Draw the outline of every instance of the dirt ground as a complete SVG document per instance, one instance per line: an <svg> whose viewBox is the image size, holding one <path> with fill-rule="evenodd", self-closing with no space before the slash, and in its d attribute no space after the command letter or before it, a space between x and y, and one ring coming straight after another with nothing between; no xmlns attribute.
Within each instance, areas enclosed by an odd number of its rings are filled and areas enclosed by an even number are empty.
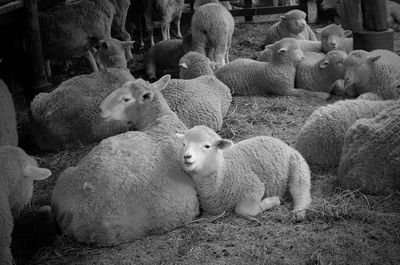
<svg viewBox="0 0 400 265"><path fill-rule="evenodd" d="M30 206L16 219L13 237L12 251L17 264L89 265L110 264L289 264L400 264L400 192L385 197L365 195L358 191L341 190L335 187L337 174L335 168L324 168L312 167L312 190L313 202L305 221L298 223L292 222L290 218L291 204L287 202L258 216L259 222L251 221L226 213L220 216L202 215L197 219L162 235L152 235L128 244L106 248L80 244L72 239L56 233L37 212L38 208L49 203L51 190L59 173L67 167L73 165L91 150L93 145L51 154L35 153L42 166L48 167L53 171L53 175L48 181L36 183L34 195ZM297 134L305 121L316 108L343 99L333 98L326 102L318 99L309 99L289 97L235 97L220 134L224 137L237 141L258 135L271 135L293 145ZM242 18L237 20L230 58L252 58L263 40L263 32L272 23L256 18L254 23L244 23ZM130 67L135 77L143 77L143 50L137 49ZM26 112L19 110L19 127L22 132L26 126ZM400 53L400 34L396 32L395 50ZM55 76L52 81L56 84L65 79L67 75ZM78 68L74 74L87 70ZM23 103L16 103L22 109Z"/></svg>

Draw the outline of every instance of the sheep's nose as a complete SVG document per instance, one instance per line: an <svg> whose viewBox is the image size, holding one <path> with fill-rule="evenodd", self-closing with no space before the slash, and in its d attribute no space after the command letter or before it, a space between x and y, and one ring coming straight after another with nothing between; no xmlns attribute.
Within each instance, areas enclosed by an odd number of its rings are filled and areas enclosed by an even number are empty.
<svg viewBox="0 0 400 265"><path fill-rule="evenodd" d="M333 48L334 47L336 46L336 42L330 42L330 44Z"/></svg>
<svg viewBox="0 0 400 265"><path fill-rule="evenodd" d="M192 156L189 154L185 154L184 157L184 159L190 159Z"/></svg>

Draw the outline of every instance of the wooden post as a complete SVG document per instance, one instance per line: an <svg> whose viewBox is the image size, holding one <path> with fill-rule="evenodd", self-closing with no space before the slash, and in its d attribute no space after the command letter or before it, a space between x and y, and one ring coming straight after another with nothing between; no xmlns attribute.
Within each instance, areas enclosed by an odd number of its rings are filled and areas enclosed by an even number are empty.
<svg viewBox="0 0 400 265"><path fill-rule="evenodd" d="M244 7L247 8L252 8L252 0L244 0ZM249 22L253 21L253 17L251 16L245 16L245 22Z"/></svg>
<svg viewBox="0 0 400 265"><path fill-rule="evenodd" d="M28 97L32 97L40 92L46 91L50 86L50 84L47 79L46 69L42 49L42 45L39 26L38 15L37 0L24 0L25 18L25 32L26 48L28 67L27 66L28 74L28 78L29 82L26 93Z"/></svg>
<svg viewBox="0 0 400 265"><path fill-rule="evenodd" d="M384 31L388 29L387 24L387 17L386 0L363 0L364 20L364 26L366 30L377 31Z"/></svg>
<svg viewBox="0 0 400 265"><path fill-rule="evenodd" d="M341 5L339 5L338 10L340 17L341 24L344 29L350 29L354 32L359 32L363 30L363 14L361 0L343 0Z"/></svg>

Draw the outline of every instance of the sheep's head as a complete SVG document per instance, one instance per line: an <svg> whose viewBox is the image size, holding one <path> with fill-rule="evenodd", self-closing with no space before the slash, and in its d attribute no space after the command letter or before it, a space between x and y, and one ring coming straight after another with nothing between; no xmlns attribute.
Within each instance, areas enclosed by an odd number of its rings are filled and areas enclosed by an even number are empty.
<svg viewBox="0 0 400 265"><path fill-rule="evenodd" d="M179 160L183 169L191 175L207 176L216 172L223 156L222 151L231 148L233 144L232 141L226 139L222 139L218 134L211 129L205 126L195 126L184 134L176 134L182 141L182 146L179 155Z"/></svg>
<svg viewBox="0 0 400 265"><path fill-rule="evenodd" d="M323 0L320 5L321 9L323 10L334 9L339 5L341 4L342 0Z"/></svg>
<svg viewBox="0 0 400 265"><path fill-rule="evenodd" d="M352 30L344 30L340 25L332 24L331 24L321 29L317 30L317 32L321 34L321 50L325 53L327 53L332 50L345 50L345 38L352 34Z"/></svg>
<svg viewBox="0 0 400 265"><path fill-rule="evenodd" d="M265 46L266 49L271 49L273 52L273 61L278 62L292 62L296 63L299 62L304 59L304 53L300 48L298 40L297 40L293 38L285 38L281 40L269 45Z"/></svg>
<svg viewBox="0 0 400 265"><path fill-rule="evenodd" d="M34 180L42 180L47 178L51 175L51 171L48 169L38 167L38 163L34 158L29 156L20 148L11 146L0 147L0 168L2 180L4 184L8 184L9 200L10 207L13 213L17 213L22 207L28 203L32 196L33 190L33 184Z"/></svg>
<svg viewBox="0 0 400 265"><path fill-rule="evenodd" d="M117 67L127 68L127 63L134 58L131 51L134 41L121 41L113 38L109 38L101 41L100 46L96 54L96 57L99 63L106 68L110 68Z"/></svg>
<svg viewBox="0 0 400 265"><path fill-rule="evenodd" d="M306 13L300 10L295 9L288 12L284 14L280 17L281 19L281 23L284 23L286 27L289 31L290 32L294 34L298 34L304 31L305 27L306 27L307 23L305 19L306 17Z"/></svg>
<svg viewBox="0 0 400 265"><path fill-rule="evenodd" d="M344 51L334 50L327 53L324 58L319 61L319 67L324 70L329 72L330 76L335 80L340 79L344 79L345 73L345 71L344 62L347 56L347 55Z"/></svg>
<svg viewBox="0 0 400 265"><path fill-rule="evenodd" d="M186 54L180 59L179 64L180 69L179 76L182 79L193 79L198 77L202 75L213 75L213 71L212 66L214 66L206 56L197 52L190 52Z"/></svg>
<svg viewBox="0 0 400 265"><path fill-rule="evenodd" d="M143 118L143 115L147 115L149 114L147 109L154 100L156 98L161 96L160 93L168 84L170 80L170 75L165 75L157 81L151 84L143 79L138 79L134 81L128 81L123 86L112 93L104 99L100 105L101 110L100 115L103 119L110 121L114 120L130 122L133 126L138 125Z"/></svg>

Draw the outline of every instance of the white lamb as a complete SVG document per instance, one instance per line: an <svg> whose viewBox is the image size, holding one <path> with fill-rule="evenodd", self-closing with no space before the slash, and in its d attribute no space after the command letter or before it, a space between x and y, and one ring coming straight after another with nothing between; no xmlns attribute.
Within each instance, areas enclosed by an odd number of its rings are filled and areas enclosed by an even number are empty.
<svg viewBox="0 0 400 265"><path fill-rule="evenodd" d="M210 60L224 64L229 62L229 50L231 45L231 41L234 30L235 24L233 17L229 11L220 4L210 3L211 4L202 5L194 12L191 23L192 45L192 49L207 56Z"/></svg>
<svg viewBox="0 0 400 265"><path fill-rule="evenodd" d="M51 171L45 168L38 167L37 161L32 157L28 156L23 150L17 147L9 146L1 146L0 149L0 265L14 265L10 247L12 239L11 236L13 229L13 216L15 217L26 204L28 204L32 196L33 190L33 182L36 180L42 180L47 178L51 175Z"/></svg>
<svg viewBox="0 0 400 265"><path fill-rule="evenodd" d="M304 54L300 48L297 40L292 38L285 38L271 45L270 48L274 50L273 58L271 62L260 62L248 59L238 59L218 69L215 73L216 77L229 87L234 95L272 95L295 96L315 96L326 100L330 95L325 92L308 91L303 89L294 89L296 66L304 58Z"/></svg>
<svg viewBox="0 0 400 265"><path fill-rule="evenodd" d="M392 99L400 97L400 56L393 52L386 50L376 50L369 52L361 50L355 50L349 54L344 63L346 69L345 78L345 90L347 95L354 97L367 93L374 93L383 99Z"/></svg>
<svg viewBox="0 0 400 265"><path fill-rule="evenodd" d="M6 145L17 146L18 144L17 124L16 119L16 115L13 100L11 95L6 84L0 78L0 146Z"/></svg>
<svg viewBox="0 0 400 265"><path fill-rule="evenodd" d="M122 68L128 70L128 66L127 65L129 61L133 58L131 50L134 41L122 41L112 38L111 38L100 41L100 46L95 55L98 64L100 69L109 68Z"/></svg>
<svg viewBox="0 0 400 265"><path fill-rule="evenodd" d="M197 195L192 182L189 177L179 166L177 158L179 140L173 135L177 132L184 132L187 128L168 106L160 91L168 85L170 77L166 76L152 84L140 79L127 83L107 97L101 104L101 115L105 120L131 123L140 131L132 131L105 139L76 165L65 170L58 179L52 194L52 202L57 220L64 234L75 237L79 241L101 245L115 245L141 238L149 234L165 232L193 219L199 212Z"/></svg>
<svg viewBox="0 0 400 265"><path fill-rule="evenodd" d="M275 138L263 136L253 138L242 141L234 145L232 141L222 138L211 129L204 126L196 126L188 131L183 135L178 134L183 143L179 158L182 168L191 176L198 194L201 208L212 214L220 214L225 211L233 210L236 214L246 217L253 216L280 204L280 198L288 189L293 201L293 211L297 220L304 219L306 210L311 203L310 186L310 170L304 158L295 150L283 142Z"/></svg>
<svg viewBox="0 0 400 265"><path fill-rule="evenodd" d="M383 109L394 103L391 101L373 101L356 99L358 100L350 100L340 101L330 105L321 107L314 111L310 117L309 117L300 131L295 143L295 147L303 156L309 164L324 166L338 166L342 152L342 148L345 136L347 131L354 122L362 118L371 118L377 115Z"/></svg>

